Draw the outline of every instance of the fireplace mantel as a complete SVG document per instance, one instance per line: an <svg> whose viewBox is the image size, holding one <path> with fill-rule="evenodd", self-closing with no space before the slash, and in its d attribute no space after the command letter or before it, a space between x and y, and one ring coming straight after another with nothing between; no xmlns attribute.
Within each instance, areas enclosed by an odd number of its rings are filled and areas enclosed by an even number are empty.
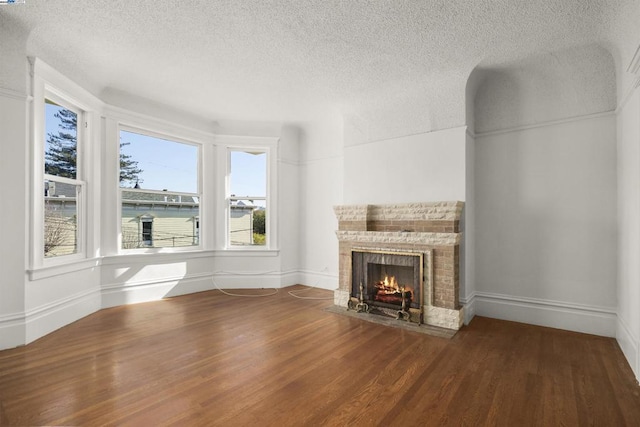
<svg viewBox="0 0 640 427"><path fill-rule="evenodd" d="M339 241L340 261L339 288L334 293L334 303L345 308L352 296L352 254L353 250L387 251L391 252L406 251L424 253L431 264L424 271L425 288L429 293L429 297L424 299L424 323L456 330L463 326L463 309L459 303L459 278L460 246L462 235L460 231L460 221L464 203L459 201L376 205L344 205L334 207L338 222L337 236Z"/></svg>

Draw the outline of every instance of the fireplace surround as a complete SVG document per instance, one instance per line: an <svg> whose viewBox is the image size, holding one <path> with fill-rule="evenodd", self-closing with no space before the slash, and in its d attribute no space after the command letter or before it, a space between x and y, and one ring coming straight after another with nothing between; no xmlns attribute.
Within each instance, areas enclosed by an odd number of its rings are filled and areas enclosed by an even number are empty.
<svg viewBox="0 0 640 427"><path fill-rule="evenodd" d="M349 308L363 302L386 313L397 312L399 319L457 330L463 323L463 308L459 303L459 273L461 233L460 224L463 201L377 205L343 205L334 207L338 222L337 236L339 243L339 286L334 295L334 305ZM408 316L398 314L406 308Z"/></svg>

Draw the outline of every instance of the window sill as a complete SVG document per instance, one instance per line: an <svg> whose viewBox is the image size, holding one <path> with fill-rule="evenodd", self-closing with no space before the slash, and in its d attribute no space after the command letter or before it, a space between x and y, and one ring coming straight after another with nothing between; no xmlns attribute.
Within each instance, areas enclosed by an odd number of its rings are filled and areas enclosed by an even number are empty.
<svg viewBox="0 0 640 427"><path fill-rule="evenodd" d="M160 259L166 261L183 260L187 258L228 257L278 257L280 251L277 249L262 249L232 248L234 249L214 250L182 251L178 252L126 253L98 258L93 258L70 261L66 263L41 267L27 270L30 281L35 281L94 268L104 265L119 265L126 261L147 261L151 258Z"/></svg>
<svg viewBox="0 0 640 427"><path fill-rule="evenodd" d="M214 256L229 257L239 256L244 257L274 257L279 256L279 249L248 248L242 247L227 248L222 250L217 250L213 251Z"/></svg>
<svg viewBox="0 0 640 427"><path fill-rule="evenodd" d="M275 257L279 256L279 250L249 249L228 249L223 250L198 250L167 252L124 252L119 254L103 257L102 265L119 265L123 262L147 262L151 259L163 260L167 262L180 261L187 259L191 259L217 257Z"/></svg>
<svg viewBox="0 0 640 427"><path fill-rule="evenodd" d="M52 277L76 272L97 267L101 264L101 258L91 258L89 259L80 259L54 265L50 265L28 270L29 280L35 281Z"/></svg>

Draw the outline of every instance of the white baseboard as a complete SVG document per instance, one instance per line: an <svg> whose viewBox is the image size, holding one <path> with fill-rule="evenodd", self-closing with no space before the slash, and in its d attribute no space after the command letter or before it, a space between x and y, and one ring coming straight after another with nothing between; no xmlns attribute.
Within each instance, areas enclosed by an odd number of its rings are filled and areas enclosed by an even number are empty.
<svg viewBox="0 0 640 427"><path fill-rule="evenodd" d="M13 334L15 331L22 330L22 342L17 345L28 344L48 334L90 314L94 313L100 309L100 292L96 289L92 289L78 294L67 297L33 309L28 311L23 315L14 317L14 319L8 323L10 327L6 337L2 332L2 348L7 348L5 344L15 344L15 342L11 343L6 343L5 339L11 340L15 341L17 337Z"/></svg>
<svg viewBox="0 0 640 427"><path fill-rule="evenodd" d="M298 272L299 276L299 283L305 285L317 288L335 291L338 287L338 276L336 275L330 274L324 271L318 272L316 271L302 270Z"/></svg>
<svg viewBox="0 0 640 427"><path fill-rule="evenodd" d="M615 338L617 317L615 308L581 305L549 300L536 299L481 292L476 292L471 299L476 315L537 325Z"/></svg>
<svg viewBox="0 0 640 427"><path fill-rule="evenodd" d="M163 298L170 297L211 290L218 288L225 289L247 289L280 288L299 283L299 272L294 271L286 272L265 272L261 273L247 272L219 272L195 274L179 277L165 278L161 280L130 281L125 283L118 283L102 286L102 309L121 305L161 300Z"/></svg>
<svg viewBox="0 0 640 427"><path fill-rule="evenodd" d="M640 382L640 342L638 337L634 337L624 320L618 316L617 322L616 339L622 351L633 371L636 377L636 380Z"/></svg>
<svg viewBox="0 0 640 427"><path fill-rule="evenodd" d="M468 325L476 314L475 305L475 293L467 298L460 298L460 302L464 308L464 325Z"/></svg>
<svg viewBox="0 0 640 427"><path fill-rule="evenodd" d="M16 314L1 316L0 319L0 350L3 350L17 347L25 344L26 330L25 313L16 313Z"/></svg>
<svg viewBox="0 0 640 427"><path fill-rule="evenodd" d="M131 281L124 283L117 283L102 286L102 308L108 308L123 305L154 301L169 297L214 289L213 283L211 280L211 274L203 274L180 277L173 277L160 280Z"/></svg>

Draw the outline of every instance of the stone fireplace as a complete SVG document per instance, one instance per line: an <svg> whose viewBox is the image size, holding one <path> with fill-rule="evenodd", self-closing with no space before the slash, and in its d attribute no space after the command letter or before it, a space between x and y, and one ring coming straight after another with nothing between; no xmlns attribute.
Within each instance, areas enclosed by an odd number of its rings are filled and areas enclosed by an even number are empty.
<svg viewBox="0 0 640 427"><path fill-rule="evenodd" d="M339 286L334 295L335 305L360 311L364 311L396 317L400 320L458 330L463 324L463 309L459 303L459 270L461 234L458 228L464 202L436 202L384 205L349 205L333 207L338 219L339 261Z"/></svg>

